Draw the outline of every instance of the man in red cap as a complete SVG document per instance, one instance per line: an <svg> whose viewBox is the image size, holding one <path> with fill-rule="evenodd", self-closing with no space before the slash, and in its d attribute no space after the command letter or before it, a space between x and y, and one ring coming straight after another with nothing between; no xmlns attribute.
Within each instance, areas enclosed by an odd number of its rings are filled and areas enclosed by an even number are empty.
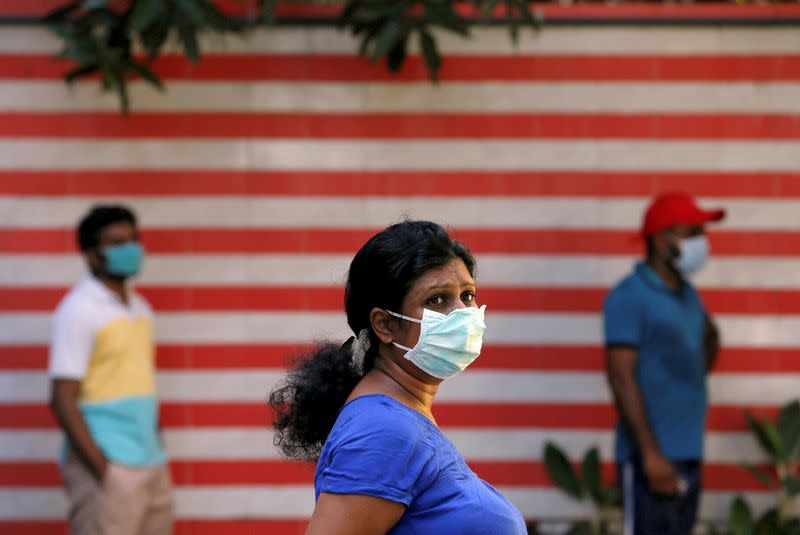
<svg viewBox="0 0 800 535"><path fill-rule="evenodd" d="M701 484L700 479L704 429L707 404L706 374L712 369L718 350L718 333L697 292L688 279L706 264L711 249L704 231L708 223L721 220L725 215L723 210L706 211L699 208L690 196L681 192L658 196L646 212L641 233L646 245L646 258L608 294L604 306L604 321L607 375L620 417L617 427L615 453L622 485L624 513L624 535L690 535L696 518Z"/></svg>

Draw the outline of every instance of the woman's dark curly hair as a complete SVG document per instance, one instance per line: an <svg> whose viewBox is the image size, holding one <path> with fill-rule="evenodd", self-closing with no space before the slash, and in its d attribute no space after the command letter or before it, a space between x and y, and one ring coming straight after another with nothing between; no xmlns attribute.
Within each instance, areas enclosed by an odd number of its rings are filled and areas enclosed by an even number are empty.
<svg viewBox="0 0 800 535"><path fill-rule="evenodd" d="M365 329L370 341L362 366L353 361L352 337L342 345L326 342L319 345L312 351L297 358L284 381L269 395L269 403L274 412L275 445L289 458L316 461L344 402L361 379L373 366L378 353L379 341L372 330L369 317L372 309L400 310L404 298L417 279L429 269L444 265L457 257L462 260L470 274L474 276L475 260L467 248L450 237L443 227L433 222L408 220L388 227L374 236L360 249L351 262L346 285L344 302L348 324L357 337Z"/></svg>

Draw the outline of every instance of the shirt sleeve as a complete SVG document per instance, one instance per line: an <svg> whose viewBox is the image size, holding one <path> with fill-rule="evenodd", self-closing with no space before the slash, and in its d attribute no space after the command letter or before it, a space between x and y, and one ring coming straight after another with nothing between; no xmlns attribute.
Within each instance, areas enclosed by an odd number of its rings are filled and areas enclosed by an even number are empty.
<svg viewBox="0 0 800 535"><path fill-rule="evenodd" d="M604 303L604 333L606 347L615 346L624 346L639 347L642 341L643 319L640 302L633 293L627 291L627 286L619 286L610 292Z"/></svg>
<svg viewBox="0 0 800 535"><path fill-rule="evenodd" d="M59 307L54 315L52 323L49 362L49 374L51 378L81 379L85 376L90 358L94 345L94 333L87 319L76 306L67 303Z"/></svg>
<svg viewBox="0 0 800 535"><path fill-rule="evenodd" d="M327 464L318 476L317 486L321 492L340 494L368 495L402 503L407 506L435 477L437 467L434 449L422 439L418 422L389 408L384 415L371 414L367 417L355 417L345 425L339 428L340 432L331 434L328 440L332 441Z"/></svg>

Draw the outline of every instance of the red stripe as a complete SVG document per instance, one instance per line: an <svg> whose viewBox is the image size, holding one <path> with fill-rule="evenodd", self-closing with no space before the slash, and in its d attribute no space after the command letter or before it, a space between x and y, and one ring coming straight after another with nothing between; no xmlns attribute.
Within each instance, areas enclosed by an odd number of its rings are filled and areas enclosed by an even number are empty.
<svg viewBox="0 0 800 535"><path fill-rule="evenodd" d="M534 9L547 20L594 20L598 19L613 20L691 20L714 19L745 20L743 19L784 21L788 18L800 17L798 6L789 4L724 4L720 3L663 5L630 2L610 5L596 4L563 5L553 4L535 4ZM0 5L0 17L39 17L64 4L63 0L1 0ZM341 5L325 5L291 4L278 6L278 13L281 18L290 19L294 17L331 19L339 16ZM216 4L226 13L233 16L241 16L257 14L260 9L254 1L229 0L214 0ZM462 5L457 8L464 16L477 16L476 10L470 5ZM498 9L498 17L504 13Z"/></svg>
<svg viewBox="0 0 800 535"><path fill-rule="evenodd" d="M584 429L607 430L613 427L616 421L615 409L609 404L517 403L466 403L444 402L436 405L433 412L442 427ZM232 403L161 403L161 419L164 427L175 428L269 426L272 417L265 403L261 404ZM41 404L6 404L0 414L0 428L21 429L56 428L55 423L48 408ZM744 406L712 406L709 411L707 429L711 431L746 431L743 415ZM775 416L779 408L757 407L754 412Z"/></svg>
<svg viewBox="0 0 800 535"><path fill-rule="evenodd" d="M174 483L179 486L256 485L313 485L314 465L280 460L256 461L236 461L194 460L190 461L175 461L170 463L171 473ZM543 464L538 461L468 461L470 468L481 478L496 486L517 486L554 488ZM0 466L0 487L53 487L62 485L58 466L54 463L32 462L2 462ZM704 465L703 484L705 490L717 490L757 491L768 489L738 465L717 463ZM604 480L609 481L616 479L614 463L606 462L603 466Z"/></svg>
<svg viewBox="0 0 800 535"><path fill-rule="evenodd" d="M353 196L545 196L648 197L663 191L688 191L698 196L782 198L800 196L800 174L792 173L695 172L561 171L311 171L238 171L234 170L188 171L65 170L51 171L14 170L0 172L0 194L44 196L71 195L118 196L218 196L222 195Z"/></svg>
<svg viewBox="0 0 800 535"><path fill-rule="evenodd" d="M334 139L347 138L382 139L504 139L508 138L523 139L711 139L728 140L761 139L789 140L800 138L800 120L797 116L769 114L645 114L451 113L254 113L250 112L200 113L138 113L125 117L115 112L57 113L0 112L0 137L27 138L281 138L289 139L306 138Z"/></svg>
<svg viewBox="0 0 800 535"><path fill-rule="evenodd" d="M301 535L305 532L308 521L304 519L232 519L210 520L180 519L175 522L175 535L218 535L222 533L226 535L251 535L255 533L264 533L286 535ZM0 520L0 532L6 535L67 535L69 531L65 521L13 520Z"/></svg>
<svg viewBox="0 0 800 535"><path fill-rule="evenodd" d="M191 253L339 253L352 254L380 229L349 229L335 230L308 228L301 229L204 229L198 228L176 229L151 229L143 230L143 240L150 253L186 254ZM640 255L644 246L635 238L634 230L521 230L451 229L454 237L464 242L474 253L519 254L529 253L580 255ZM800 231L737 231L716 230L710 235L715 256L796 256L800 251ZM65 229L1 229L0 234L0 253L28 254L47 253L75 253L74 231Z"/></svg>
<svg viewBox="0 0 800 535"><path fill-rule="evenodd" d="M439 74L442 81L640 81L648 82L681 81L800 81L800 55L780 54L734 55L657 55L653 54L553 55L448 55ZM421 58L414 56L408 58L403 69L397 73L388 72L384 64L373 64L354 54L210 54L203 54L202 61L193 66L183 55L167 54L154 61L153 69L166 80L249 81L428 81L428 72ZM72 68L72 64L41 54L0 54L0 79L57 80Z"/></svg>
<svg viewBox="0 0 800 535"><path fill-rule="evenodd" d="M206 286L151 287L141 286L139 290L157 310L162 312L193 311L342 311L344 290L338 287L322 287ZM479 302L488 306L495 312L596 312L601 310L608 288L540 287L481 287L478 296ZM712 289L702 291L704 302L712 312L720 314L800 314L800 290L750 289ZM52 311L66 292L66 288L18 287L0 287L0 311Z"/></svg>
<svg viewBox="0 0 800 535"><path fill-rule="evenodd" d="M203 370L284 368L289 360L305 349L301 346L283 345L212 345L190 346L162 345L157 348L157 368L164 370ZM599 346L495 346L489 345L484 347L481 357L471 367L476 369L560 371L590 371L599 372L604 370L604 349ZM715 371L727 373L800 373L800 349L724 347ZM43 346L0 346L0 370L44 370L47 366L47 348Z"/></svg>

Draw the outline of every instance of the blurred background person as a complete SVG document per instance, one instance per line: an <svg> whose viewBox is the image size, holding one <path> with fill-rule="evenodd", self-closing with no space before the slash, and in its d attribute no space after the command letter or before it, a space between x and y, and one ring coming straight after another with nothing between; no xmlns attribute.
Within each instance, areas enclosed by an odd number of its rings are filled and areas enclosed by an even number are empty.
<svg viewBox="0 0 800 535"><path fill-rule="evenodd" d="M158 433L158 407L155 388L153 314L147 302L128 285L128 280L140 271L144 255L134 214L124 206L96 206L82 219L77 230L78 243L89 271L61 301L54 315L50 350L51 408L67 439L60 464L69 506L70 532L82 535L164 535L172 532L172 490L165 452Z"/></svg>
<svg viewBox="0 0 800 535"><path fill-rule="evenodd" d="M706 374L713 368L718 351L718 331L689 278L706 264L710 251L705 225L724 218L724 210L703 211L686 193L671 193L658 196L646 211L641 232L646 245L646 258L606 296L604 312L607 375L620 416L616 434L616 459L619 464L623 495L624 535L690 535L696 519L701 488L701 461L703 453L703 435L708 401Z"/></svg>

